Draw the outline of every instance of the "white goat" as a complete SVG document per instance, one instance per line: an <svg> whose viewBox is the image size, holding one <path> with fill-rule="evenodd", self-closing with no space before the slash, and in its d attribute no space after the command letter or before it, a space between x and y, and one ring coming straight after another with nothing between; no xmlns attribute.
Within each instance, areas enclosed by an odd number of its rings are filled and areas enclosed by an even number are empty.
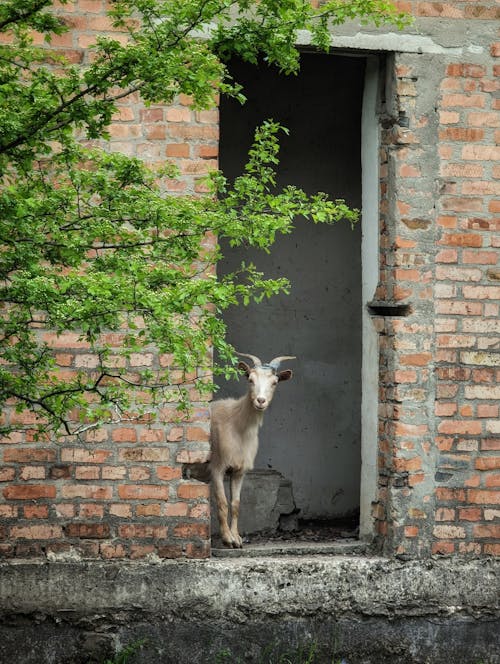
<svg viewBox="0 0 500 664"><path fill-rule="evenodd" d="M275 388L279 381L289 380L292 376L292 370L278 371L281 361L296 358L289 356L278 357L265 364L255 356L243 353L237 353L253 360L254 365L251 369L245 362L240 361L237 367L247 375L249 388L246 394L237 400L232 398L213 401L211 408L211 456L209 467L217 507L220 532L224 545L235 548L242 548L242 540L238 531L238 521L241 489L245 473L253 468L258 448L258 432L263 420L263 415L272 400ZM231 476L231 526L228 525L228 504L224 488L224 476L227 471Z"/></svg>

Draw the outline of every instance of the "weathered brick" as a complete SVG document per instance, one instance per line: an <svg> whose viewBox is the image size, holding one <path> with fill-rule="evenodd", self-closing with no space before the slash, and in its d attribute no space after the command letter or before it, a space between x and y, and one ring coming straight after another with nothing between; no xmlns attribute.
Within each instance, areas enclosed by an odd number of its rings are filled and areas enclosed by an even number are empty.
<svg viewBox="0 0 500 664"><path fill-rule="evenodd" d="M23 484L25 485L14 485L4 488L2 492L5 499L10 500L33 500L47 498L56 498L56 487L53 485L42 484L32 485Z"/></svg>
<svg viewBox="0 0 500 664"><path fill-rule="evenodd" d="M168 487L153 485L122 485L118 487L118 494L121 499L128 500L159 500L157 499L167 500L169 492Z"/></svg>
<svg viewBox="0 0 500 664"><path fill-rule="evenodd" d="M89 539L102 539L110 537L110 528L109 524L101 523L86 523L77 522L68 524L63 528L67 537L73 537Z"/></svg>

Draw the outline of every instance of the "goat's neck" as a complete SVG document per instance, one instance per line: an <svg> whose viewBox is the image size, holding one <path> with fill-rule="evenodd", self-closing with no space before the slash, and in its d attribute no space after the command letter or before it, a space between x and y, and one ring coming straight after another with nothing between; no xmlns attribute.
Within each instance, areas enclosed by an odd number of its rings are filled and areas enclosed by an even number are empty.
<svg viewBox="0 0 500 664"><path fill-rule="evenodd" d="M237 416L236 420L240 425L242 430L247 430L253 428L258 428L262 425L264 412L258 412L254 407L249 393L247 393L236 401L236 408Z"/></svg>

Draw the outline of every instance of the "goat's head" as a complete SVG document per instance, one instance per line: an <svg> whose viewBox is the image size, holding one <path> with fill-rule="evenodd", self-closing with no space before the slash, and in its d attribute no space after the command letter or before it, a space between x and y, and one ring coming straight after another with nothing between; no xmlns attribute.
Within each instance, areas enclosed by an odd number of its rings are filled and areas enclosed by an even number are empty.
<svg viewBox="0 0 500 664"><path fill-rule="evenodd" d="M237 353L253 360L254 366L250 367L246 362L242 361L238 362L238 368L246 374L249 385L249 392L252 404L257 411L262 412L266 410L271 402L278 382L288 380L292 378L292 371L288 369L279 372L280 363L285 360L295 359L295 356L280 356L275 358L268 363L263 364L258 357L244 353Z"/></svg>

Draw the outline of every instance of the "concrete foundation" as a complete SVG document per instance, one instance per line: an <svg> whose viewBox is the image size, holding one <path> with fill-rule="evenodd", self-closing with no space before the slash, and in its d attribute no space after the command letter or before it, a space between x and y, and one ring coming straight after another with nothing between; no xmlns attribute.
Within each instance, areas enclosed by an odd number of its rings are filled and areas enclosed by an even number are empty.
<svg viewBox="0 0 500 664"><path fill-rule="evenodd" d="M285 652L306 652L314 644L318 663L344 660L350 664L404 664L414 663L495 664L500 663L500 565L493 560L433 560L405 562L380 558L320 555L301 557L247 558L198 561L156 561L129 563L67 562L3 564L0 568L0 661L26 664L103 662L106 656L137 640L147 639L142 649L129 661L147 664L171 664L223 662L276 662Z"/></svg>

